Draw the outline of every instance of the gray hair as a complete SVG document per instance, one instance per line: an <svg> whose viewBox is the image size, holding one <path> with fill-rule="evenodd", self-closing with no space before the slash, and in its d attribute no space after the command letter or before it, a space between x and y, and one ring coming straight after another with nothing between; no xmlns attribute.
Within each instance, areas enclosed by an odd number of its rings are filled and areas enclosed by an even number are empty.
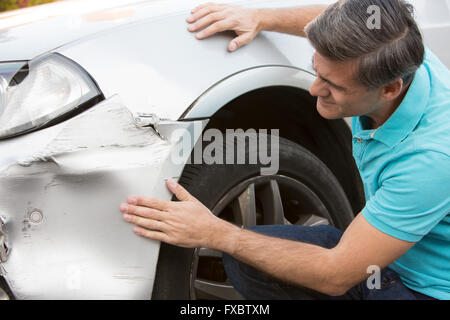
<svg viewBox="0 0 450 320"><path fill-rule="evenodd" d="M333 60L346 61L357 58L358 63L357 80L370 89L379 88L396 80L401 77L405 83L409 83L412 79L416 70L420 67L424 58L424 46L422 36L414 18L414 9L412 5L403 0L341 0L330 6L320 15L305 27L305 31L310 42L320 54ZM368 28L368 7L377 6L380 10L380 28Z"/></svg>

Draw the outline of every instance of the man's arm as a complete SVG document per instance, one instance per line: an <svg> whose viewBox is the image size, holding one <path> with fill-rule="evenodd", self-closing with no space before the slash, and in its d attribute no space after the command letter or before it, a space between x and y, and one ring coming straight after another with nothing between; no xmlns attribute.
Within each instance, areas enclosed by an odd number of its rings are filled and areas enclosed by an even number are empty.
<svg viewBox="0 0 450 320"><path fill-rule="evenodd" d="M304 30L307 24L313 20L325 10L328 7L324 5L315 5L311 6L307 6L294 8L276 9L258 9L260 26L261 30L272 31L296 35L306 37L305 31Z"/></svg>
<svg viewBox="0 0 450 320"><path fill-rule="evenodd" d="M227 250L222 241L231 235L225 231L216 238L219 244L218 250L224 249L227 253L239 260L284 281L330 295L335 296L342 295L354 286L363 281L370 275L367 271L369 266L376 266L382 269L387 266L402 255L413 246L414 242L407 242L392 237L379 231L368 223L360 213L352 222L335 248L329 249L305 243L275 238L244 230L240 232L234 246Z"/></svg>
<svg viewBox="0 0 450 320"><path fill-rule="evenodd" d="M141 236L184 247L205 247L225 252L254 267L282 280L330 295L340 295L369 276L366 269L370 266L375 265L382 269L401 256L415 244L400 240L379 231L370 225L361 214L354 219L335 248L331 249L304 243L271 237L242 229L216 217L203 205L178 184L172 184L168 180L168 187L181 201L177 202L141 197L130 197L127 204L122 204L120 208L126 221L136 225L134 232Z"/></svg>
<svg viewBox="0 0 450 320"><path fill-rule="evenodd" d="M252 41L261 30L280 32L301 36L305 36L304 27L328 7L324 5L304 6L305 7L278 9L263 9L247 8L225 4L211 3L207 3L199 6L192 10L192 15L186 19L189 24L188 31L195 32L202 30L196 34L197 39L203 39L216 33L228 30L235 31L238 36L230 42L228 49L233 51Z"/></svg>

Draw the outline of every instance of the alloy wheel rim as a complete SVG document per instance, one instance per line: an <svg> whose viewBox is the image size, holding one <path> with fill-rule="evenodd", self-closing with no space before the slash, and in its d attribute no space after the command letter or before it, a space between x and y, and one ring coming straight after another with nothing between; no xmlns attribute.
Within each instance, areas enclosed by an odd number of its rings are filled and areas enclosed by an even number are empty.
<svg viewBox="0 0 450 320"><path fill-rule="evenodd" d="M243 228L256 225L273 225L288 224L312 226L323 225L334 225L332 219L326 207L314 191L306 185L295 179L282 175L259 176L248 179L234 187L221 198L211 212L219 217ZM243 298L228 281L222 263L222 252L205 248L195 248L190 274L190 295L192 299L207 299L238 300Z"/></svg>

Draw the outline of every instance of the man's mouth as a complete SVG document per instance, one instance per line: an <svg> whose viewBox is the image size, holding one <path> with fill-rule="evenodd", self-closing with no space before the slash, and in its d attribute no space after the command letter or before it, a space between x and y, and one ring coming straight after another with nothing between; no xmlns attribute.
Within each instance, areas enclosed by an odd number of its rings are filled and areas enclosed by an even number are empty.
<svg viewBox="0 0 450 320"><path fill-rule="evenodd" d="M318 100L319 103L323 105L333 105L334 103L326 101L322 98L319 97Z"/></svg>

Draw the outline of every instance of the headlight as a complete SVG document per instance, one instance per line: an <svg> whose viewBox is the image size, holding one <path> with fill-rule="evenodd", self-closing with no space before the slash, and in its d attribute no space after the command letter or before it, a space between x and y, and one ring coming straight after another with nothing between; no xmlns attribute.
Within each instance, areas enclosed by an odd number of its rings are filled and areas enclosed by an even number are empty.
<svg viewBox="0 0 450 320"><path fill-rule="evenodd" d="M101 92L87 73L77 64L59 54L49 54L31 61L12 76L10 71L18 67L19 63L9 64L0 64L0 139L10 137L42 127L71 112L95 98L101 96Z"/></svg>

